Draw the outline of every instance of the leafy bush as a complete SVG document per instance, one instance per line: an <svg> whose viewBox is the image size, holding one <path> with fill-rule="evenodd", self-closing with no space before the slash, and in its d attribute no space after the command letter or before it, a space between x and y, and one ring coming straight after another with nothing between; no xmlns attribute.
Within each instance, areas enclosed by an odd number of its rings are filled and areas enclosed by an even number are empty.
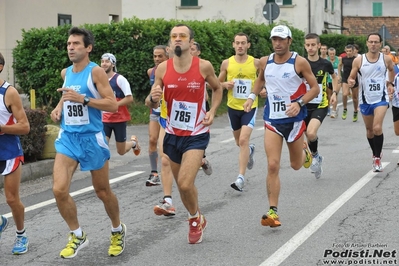
<svg viewBox="0 0 399 266"><path fill-rule="evenodd" d="M45 129L47 113L43 110L39 110L25 109L26 114L30 125L30 131L28 135L24 135L20 136L21 144L23 149L26 162L33 162L40 158L42 152L44 147L45 139L45 135L46 129Z"/></svg>
<svg viewBox="0 0 399 266"><path fill-rule="evenodd" d="M222 61L235 53L232 47L234 33L243 32L249 35L252 44L248 53L258 58L271 53L272 49L269 39L271 25L256 24L246 21L183 21L156 19L141 20L137 18L132 18L117 23L103 24L87 24L82 26L92 31L95 38L95 44L94 49L90 57L92 61L99 63L101 55L106 52L110 52L116 55L118 71L127 78L131 85L136 101L143 101L150 89L149 81L146 71L153 66L152 51L154 46L161 44L167 44L171 28L178 23L184 23L192 27L195 33L195 40L201 43L203 48L202 57L209 60L213 64L217 74ZM59 101L60 93L55 90L62 86L61 70L70 65L66 50L66 44L70 25L51 27L43 29L32 29L22 32L22 40L18 42L13 52L14 60L14 68L18 87L28 94L31 88L36 90L37 107L54 107ZM294 40L292 50L303 51L303 31L292 28Z"/></svg>
<svg viewBox="0 0 399 266"><path fill-rule="evenodd" d="M367 52L367 48L366 44L367 36L342 35L336 34L324 34L320 36L320 40L322 44L326 44L329 46L327 47L332 47L336 49L336 52L337 56L344 52L345 48L346 45L351 44L355 44L359 45L359 53L363 53Z"/></svg>

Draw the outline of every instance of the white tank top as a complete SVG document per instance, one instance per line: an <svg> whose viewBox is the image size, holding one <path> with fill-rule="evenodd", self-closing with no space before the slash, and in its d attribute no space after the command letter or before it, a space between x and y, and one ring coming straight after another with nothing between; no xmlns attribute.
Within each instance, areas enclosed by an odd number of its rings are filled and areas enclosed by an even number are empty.
<svg viewBox="0 0 399 266"><path fill-rule="evenodd" d="M369 62L365 54L362 55L361 66L359 70L359 104L373 104L384 101L387 102L389 101L386 84L386 75L387 69L385 63L383 54L379 52L379 59L375 62Z"/></svg>
<svg viewBox="0 0 399 266"><path fill-rule="evenodd" d="M302 120L304 115L306 116L306 109L302 108L304 110L296 117L288 117L285 113L287 106L293 102L298 101L306 92L306 87L303 81L303 78L299 77L295 69L295 61L297 56L297 52L292 52L292 56L284 63L278 63L274 62L274 53L269 56L264 73L264 77L266 81L266 86L268 98L267 99L264 112L264 120L278 122L275 120L282 120L286 122L293 122Z"/></svg>
<svg viewBox="0 0 399 266"><path fill-rule="evenodd" d="M394 87L395 91L393 95L392 101L392 105L395 107L399 108L399 73L395 75L394 82Z"/></svg>

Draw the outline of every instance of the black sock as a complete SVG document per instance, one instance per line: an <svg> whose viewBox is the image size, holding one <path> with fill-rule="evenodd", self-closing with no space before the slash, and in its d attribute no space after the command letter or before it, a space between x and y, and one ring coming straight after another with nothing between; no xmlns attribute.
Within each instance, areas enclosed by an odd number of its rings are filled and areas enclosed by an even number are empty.
<svg viewBox="0 0 399 266"><path fill-rule="evenodd" d="M384 138L383 134L379 135L374 135L374 148L375 154L374 154L375 156L380 158L381 156L382 149L383 145Z"/></svg>
<svg viewBox="0 0 399 266"><path fill-rule="evenodd" d="M375 148L374 141L374 137L372 138L367 138L368 141L371 149L372 151L373 156L375 156Z"/></svg>
<svg viewBox="0 0 399 266"><path fill-rule="evenodd" d="M313 156L316 156L318 153L318 137L315 138L317 139L309 141L308 146L309 144L309 148Z"/></svg>

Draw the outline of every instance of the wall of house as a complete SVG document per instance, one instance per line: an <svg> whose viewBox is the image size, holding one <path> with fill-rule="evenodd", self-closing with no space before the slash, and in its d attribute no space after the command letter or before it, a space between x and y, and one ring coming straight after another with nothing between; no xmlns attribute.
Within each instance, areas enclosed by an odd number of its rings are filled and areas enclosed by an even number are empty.
<svg viewBox="0 0 399 266"><path fill-rule="evenodd" d="M263 8L265 4L266 0L249 0L245 1L237 0L199 0L199 8L180 8L181 0L167 0L150 2L146 0L123 0L122 5L122 17L129 18L135 16L141 19L157 18L185 20L215 20L220 19L225 21L234 20L248 20L257 23L270 24L263 16ZM324 1L316 0L311 0L311 26L309 30L309 23L308 0L293 0L291 6L280 6L280 15L274 22L286 21L295 27L302 30L306 33L310 31L315 32L320 34L324 28L324 20L334 24L340 24L340 10L339 8L341 0L335 0L337 8L335 12L328 11L324 12Z"/></svg>
<svg viewBox="0 0 399 266"><path fill-rule="evenodd" d="M372 3L375 2L383 2L383 7L382 5L383 10L382 15L385 16L397 16L398 14L398 1L396 0L342 0L343 2L343 16L372 16L373 14L372 7Z"/></svg>
<svg viewBox="0 0 399 266"><path fill-rule="evenodd" d="M392 38L386 40L389 44L397 50L399 49L399 17L376 17L354 16L348 16L344 18L343 23L344 27L349 28L349 31L343 32L348 35L350 34L359 35L367 35L374 32L379 32L383 24L385 25Z"/></svg>
<svg viewBox="0 0 399 266"><path fill-rule="evenodd" d="M10 83L14 83L14 77L12 67L12 50L21 38L22 29L28 30L32 28L42 28L58 26L58 14L63 14L72 15L72 24L78 26L86 23L90 24L95 23L109 23L109 15L118 15L120 18L122 11L121 0L96 0L94 5L92 1L82 0L37 0L33 1L19 0L2 0L0 3L0 36L5 36L0 39L0 52L5 56L6 62L5 68L0 75L1 79L7 79Z"/></svg>

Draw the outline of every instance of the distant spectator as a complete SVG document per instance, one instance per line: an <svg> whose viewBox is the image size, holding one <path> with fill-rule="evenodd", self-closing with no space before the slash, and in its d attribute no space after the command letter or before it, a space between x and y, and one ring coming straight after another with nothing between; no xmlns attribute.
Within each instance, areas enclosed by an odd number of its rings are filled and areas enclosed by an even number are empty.
<svg viewBox="0 0 399 266"><path fill-rule="evenodd" d="M391 53L390 48L387 44L386 47L385 45L381 51L385 50L384 51L385 54L390 56L392 60L395 65L399 63L399 59L394 55Z"/></svg>

